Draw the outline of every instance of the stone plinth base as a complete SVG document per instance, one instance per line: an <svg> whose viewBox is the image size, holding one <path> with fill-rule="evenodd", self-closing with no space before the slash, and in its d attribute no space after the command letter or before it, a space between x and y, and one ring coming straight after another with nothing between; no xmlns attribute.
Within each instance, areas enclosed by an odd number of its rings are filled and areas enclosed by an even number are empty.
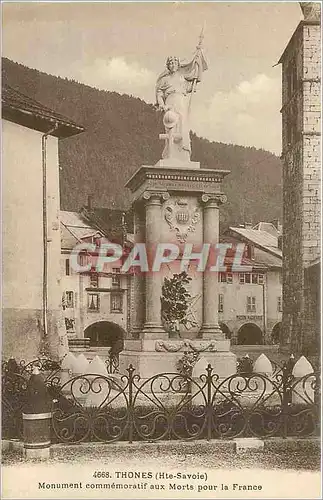
<svg viewBox="0 0 323 500"><path fill-rule="evenodd" d="M24 448L24 458L28 460L48 460L50 457L50 447L48 447L44 449L29 449Z"/></svg>
<svg viewBox="0 0 323 500"><path fill-rule="evenodd" d="M167 168L171 168L198 169L200 168L200 162L187 161L183 161L174 159L162 159L157 162L155 166L160 167Z"/></svg>
<svg viewBox="0 0 323 500"><path fill-rule="evenodd" d="M215 373L224 378L236 373L236 356L230 350L230 340L224 340L217 341L213 340L202 340L198 339L192 340L185 339L181 340L141 340L127 340L125 343L125 350L120 353L120 362L119 369L120 373L126 373L126 369L132 364L140 378L146 379L156 374L166 372L173 373L177 373L177 362L183 356L184 352L191 352L198 351L200 355L205 361L205 368L209 362Z"/></svg>
<svg viewBox="0 0 323 500"><path fill-rule="evenodd" d="M126 185L132 192L133 197L133 201L140 199L143 194L146 190L150 192L184 192L186 197L189 193L200 194L206 193L211 194L221 194L221 183L229 171L225 170L199 168L199 162L193 162L181 163L178 165L165 165L163 160L154 166L141 166L129 180Z"/></svg>

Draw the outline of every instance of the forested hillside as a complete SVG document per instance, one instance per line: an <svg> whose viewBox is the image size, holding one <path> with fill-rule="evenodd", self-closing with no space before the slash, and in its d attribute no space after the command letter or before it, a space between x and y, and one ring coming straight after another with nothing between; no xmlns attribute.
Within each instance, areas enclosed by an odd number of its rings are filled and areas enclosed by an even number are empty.
<svg viewBox="0 0 323 500"><path fill-rule="evenodd" d="M3 81L54 110L70 118L85 127L86 132L74 137L60 140L59 149L61 197L61 207L65 210L79 210L86 202L88 195L92 195L94 206L128 209L130 197L128 190L124 188L125 183L138 167L144 164L155 164L160 158L163 145L157 136L162 130L161 116L154 107L137 98L108 91L102 91L74 81L49 75L13 62L4 58L2 62ZM222 227L241 223L245 221L256 223L261 220L270 220L281 217L282 207L282 192L281 163L279 158L266 151L258 149L212 142L192 134L192 160L200 162L202 167L227 169L231 171L224 181L224 190L228 197L228 203L221 208Z"/></svg>

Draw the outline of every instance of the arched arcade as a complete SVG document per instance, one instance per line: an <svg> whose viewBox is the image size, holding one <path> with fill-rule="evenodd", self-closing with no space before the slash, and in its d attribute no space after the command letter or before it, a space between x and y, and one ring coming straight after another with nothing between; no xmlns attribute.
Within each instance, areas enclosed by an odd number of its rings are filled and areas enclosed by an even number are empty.
<svg viewBox="0 0 323 500"><path fill-rule="evenodd" d="M90 325L85 329L84 333L84 337L90 339L90 347L115 347L117 343L120 347L123 343L126 333L124 329L117 324L112 322L106 321L99 321Z"/></svg>
<svg viewBox="0 0 323 500"><path fill-rule="evenodd" d="M261 329L256 324L252 323L247 323L242 325L238 331L237 338L237 345L259 345L263 344L263 335Z"/></svg>

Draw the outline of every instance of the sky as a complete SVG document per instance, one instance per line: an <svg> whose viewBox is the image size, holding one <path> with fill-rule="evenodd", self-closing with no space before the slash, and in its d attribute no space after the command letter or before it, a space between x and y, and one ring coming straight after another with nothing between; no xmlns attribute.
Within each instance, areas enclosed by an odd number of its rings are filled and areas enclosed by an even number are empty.
<svg viewBox="0 0 323 500"><path fill-rule="evenodd" d="M182 60L189 61L194 53L202 26L205 25L204 52L209 68L205 73L192 102L191 128L199 135L214 141L266 149L279 155L281 151L281 65L274 67L302 17L298 2L183 2L30 3L3 3L2 12L3 33L2 55L12 60L53 75L70 78L97 88L133 95L154 103L154 91L156 78L164 69L167 56L176 55Z"/></svg>

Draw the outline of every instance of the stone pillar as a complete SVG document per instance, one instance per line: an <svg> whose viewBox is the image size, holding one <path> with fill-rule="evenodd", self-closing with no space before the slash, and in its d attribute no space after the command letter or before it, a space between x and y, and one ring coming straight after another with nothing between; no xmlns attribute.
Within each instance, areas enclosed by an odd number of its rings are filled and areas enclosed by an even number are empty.
<svg viewBox="0 0 323 500"><path fill-rule="evenodd" d="M148 271L145 277L145 322L142 334L142 339L163 339L168 337L161 323L161 300L162 276L161 272L154 272ZM162 224L161 213L161 202L162 198L167 199L168 192L163 193L145 192L143 198L145 201L145 208L146 232L145 237L146 249L148 257L149 267L151 269L153 258L155 254L156 246L160 239L160 229Z"/></svg>
<svg viewBox="0 0 323 500"><path fill-rule="evenodd" d="M214 271L209 271L207 267L203 275L203 321L200 333L203 339L208 339L223 340L225 337L218 323L218 273ZM226 201L225 195L214 195L202 194L202 201L204 205L203 210L203 243L211 244L210 255L215 255L215 246L219 240L219 205ZM216 262L209 261L208 267L214 266Z"/></svg>
<svg viewBox="0 0 323 500"><path fill-rule="evenodd" d="M131 334L133 339L139 338L139 335L143 327L145 315L145 290L144 275L137 269L131 278L132 282L130 299L131 319ZM134 205L134 235L135 243L143 243L145 240L144 221L144 217L142 204L138 203Z"/></svg>

